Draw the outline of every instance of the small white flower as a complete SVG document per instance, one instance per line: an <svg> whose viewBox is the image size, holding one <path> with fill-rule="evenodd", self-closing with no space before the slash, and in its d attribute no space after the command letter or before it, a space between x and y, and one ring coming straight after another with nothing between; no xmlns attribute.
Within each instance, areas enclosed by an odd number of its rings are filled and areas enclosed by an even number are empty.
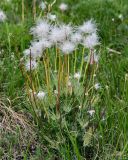
<svg viewBox="0 0 128 160"><path fill-rule="evenodd" d="M12 0L6 0L6 2L10 3Z"/></svg>
<svg viewBox="0 0 128 160"><path fill-rule="evenodd" d="M83 41L83 45L88 48L91 49L95 47L95 46L99 44L99 38L96 33L92 33L92 34L87 36Z"/></svg>
<svg viewBox="0 0 128 160"><path fill-rule="evenodd" d="M118 16L119 19L123 20L123 16L124 15L120 14Z"/></svg>
<svg viewBox="0 0 128 160"><path fill-rule="evenodd" d="M85 94L85 96L88 96L89 95L87 91Z"/></svg>
<svg viewBox="0 0 128 160"><path fill-rule="evenodd" d="M48 19L52 21L55 21L56 19L56 15L55 15L48 13L47 16Z"/></svg>
<svg viewBox="0 0 128 160"><path fill-rule="evenodd" d="M74 74L74 78L79 80L81 76L79 72Z"/></svg>
<svg viewBox="0 0 128 160"><path fill-rule="evenodd" d="M46 5L43 1L40 5L40 7L43 11L44 10L46 9Z"/></svg>
<svg viewBox="0 0 128 160"><path fill-rule="evenodd" d="M34 60L30 60L32 61L28 60L25 66L26 70L29 71L31 70L29 69L33 70L37 68L37 62Z"/></svg>
<svg viewBox="0 0 128 160"><path fill-rule="evenodd" d="M90 20L86 22L85 21L83 25L79 26L79 31L83 33L89 33L90 34L96 32L97 29L95 23L91 20Z"/></svg>
<svg viewBox="0 0 128 160"><path fill-rule="evenodd" d="M57 73L57 70L54 70L54 73Z"/></svg>
<svg viewBox="0 0 128 160"><path fill-rule="evenodd" d="M6 20L6 16L2 10L0 10L0 22L4 22Z"/></svg>
<svg viewBox="0 0 128 160"><path fill-rule="evenodd" d="M74 51L75 50L75 46L72 42L68 41L65 41L60 47L61 51L65 54L68 54Z"/></svg>
<svg viewBox="0 0 128 160"><path fill-rule="evenodd" d="M112 19L113 23L115 20L113 17Z"/></svg>
<svg viewBox="0 0 128 160"><path fill-rule="evenodd" d="M54 94L57 95L58 95L58 91L56 90L54 90Z"/></svg>
<svg viewBox="0 0 128 160"><path fill-rule="evenodd" d="M36 26L31 28L30 31L30 33L34 35L34 36L38 38L42 38L43 36L43 38L48 36L48 34L50 30L50 26L46 20L41 20L39 21L38 21Z"/></svg>
<svg viewBox="0 0 128 160"><path fill-rule="evenodd" d="M83 37L82 36L79 32L75 32L77 33L72 34L71 39L72 42L76 44L79 44L81 42Z"/></svg>
<svg viewBox="0 0 128 160"><path fill-rule="evenodd" d="M37 98L41 100L42 98L43 100L46 94L45 92L41 91L39 91L37 95Z"/></svg>
<svg viewBox="0 0 128 160"><path fill-rule="evenodd" d="M100 83L96 83L94 86L95 89L97 90L101 88L101 87Z"/></svg>
<svg viewBox="0 0 128 160"><path fill-rule="evenodd" d="M79 109L83 108L81 107L83 106L79 106Z"/></svg>
<svg viewBox="0 0 128 160"><path fill-rule="evenodd" d="M69 86L67 87L71 87L72 85L71 81L68 81L67 85Z"/></svg>
<svg viewBox="0 0 128 160"><path fill-rule="evenodd" d="M103 116L102 121L105 121L105 116Z"/></svg>
<svg viewBox="0 0 128 160"><path fill-rule="evenodd" d="M103 136L101 135L98 137L103 138Z"/></svg>
<svg viewBox="0 0 128 160"><path fill-rule="evenodd" d="M68 9L68 5L64 3L61 3L59 7L59 9L63 12L67 10Z"/></svg>
<svg viewBox="0 0 128 160"><path fill-rule="evenodd" d="M96 74L94 74L93 77L96 77Z"/></svg>
<svg viewBox="0 0 128 160"><path fill-rule="evenodd" d="M88 110L90 111L87 111L91 117L92 116L95 114L95 110Z"/></svg>

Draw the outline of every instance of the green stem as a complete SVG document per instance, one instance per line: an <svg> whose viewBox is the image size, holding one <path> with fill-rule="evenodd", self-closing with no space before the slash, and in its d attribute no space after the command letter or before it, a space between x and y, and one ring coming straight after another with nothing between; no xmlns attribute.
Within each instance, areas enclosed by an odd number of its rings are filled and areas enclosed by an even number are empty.
<svg viewBox="0 0 128 160"><path fill-rule="evenodd" d="M36 0L33 0L33 18L35 22L36 16Z"/></svg>
<svg viewBox="0 0 128 160"><path fill-rule="evenodd" d="M83 78L83 83L84 85L86 74L87 70L90 63L90 57L92 53L92 50L90 50L90 51L87 63L84 71Z"/></svg>
<svg viewBox="0 0 128 160"><path fill-rule="evenodd" d="M76 67L77 55L77 50L75 50L75 54L74 67L74 75L76 71Z"/></svg>
<svg viewBox="0 0 128 160"><path fill-rule="evenodd" d="M56 52L55 50L56 54L55 59L55 71L57 71L57 56L58 58L57 49L57 44L55 48Z"/></svg>
<svg viewBox="0 0 128 160"><path fill-rule="evenodd" d="M24 4L24 0L22 0L22 22L24 22L24 9L25 11Z"/></svg>
<svg viewBox="0 0 128 160"><path fill-rule="evenodd" d="M84 56L85 48L83 48L82 55L81 66L80 71L80 75L82 75L83 66L84 62Z"/></svg>

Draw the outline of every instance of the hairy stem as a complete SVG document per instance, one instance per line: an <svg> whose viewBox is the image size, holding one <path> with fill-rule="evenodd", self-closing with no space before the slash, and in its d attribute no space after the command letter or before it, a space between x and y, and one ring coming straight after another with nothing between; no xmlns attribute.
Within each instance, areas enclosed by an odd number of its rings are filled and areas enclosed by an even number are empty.
<svg viewBox="0 0 128 160"><path fill-rule="evenodd" d="M80 75L82 75L83 66L84 62L84 56L85 48L83 48L82 55L81 65L80 70Z"/></svg>
<svg viewBox="0 0 128 160"><path fill-rule="evenodd" d="M24 22L24 14L25 10L24 12L25 9L24 4L24 0L22 0L22 22Z"/></svg>
<svg viewBox="0 0 128 160"><path fill-rule="evenodd" d="M33 18L35 22L36 16L36 0L33 0Z"/></svg>
<svg viewBox="0 0 128 160"><path fill-rule="evenodd" d="M76 71L76 67L77 55L77 50L75 50L75 54L74 67L74 75Z"/></svg>

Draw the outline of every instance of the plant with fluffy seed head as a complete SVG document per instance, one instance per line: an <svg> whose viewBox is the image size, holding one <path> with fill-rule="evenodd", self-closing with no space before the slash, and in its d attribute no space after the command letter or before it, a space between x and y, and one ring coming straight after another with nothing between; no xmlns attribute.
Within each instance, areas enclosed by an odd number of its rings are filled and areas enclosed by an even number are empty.
<svg viewBox="0 0 128 160"><path fill-rule="evenodd" d="M78 32L77 32L71 35L71 40L74 44L78 45L77 44L81 43L83 38L81 34Z"/></svg>
<svg viewBox="0 0 128 160"><path fill-rule="evenodd" d="M37 68L37 62L34 60L30 60L32 61L28 60L25 66L26 70L28 71L33 70Z"/></svg>
<svg viewBox="0 0 128 160"><path fill-rule="evenodd" d="M4 22L6 20L6 16L2 10L0 10L0 22Z"/></svg>
<svg viewBox="0 0 128 160"><path fill-rule="evenodd" d="M49 37L49 39L51 42L57 44L55 43L62 42L63 41L65 37L64 38L63 34L60 33L62 33L59 27L55 26L54 26L51 31Z"/></svg>
<svg viewBox="0 0 128 160"><path fill-rule="evenodd" d="M68 54L74 51L75 50L75 46L72 42L68 41L65 41L64 43L63 41L63 45L62 43L60 47L61 51L65 54Z"/></svg>
<svg viewBox="0 0 128 160"><path fill-rule="evenodd" d="M51 48L52 44L52 42L45 38L42 38L42 40L41 38L39 42L42 44L43 49L50 48Z"/></svg>
<svg viewBox="0 0 128 160"><path fill-rule="evenodd" d="M82 33L86 33L90 34L96 32L97 28L96 29L96 24L91 20L88 21L83 23L83 25L79 26L79 31Z"/></svg>
<svg viewBox="0 0 128 160"><path fill-rule="evenodd" d="M72 26L69 24L68 25L64 24L60 26L60 28L62 31L62 33L64 33L66 37L67 39L69 35L70 36L72 34L73 30Z"/></svg>
<svg viewBox="0 0 128 160"><path fill-rule="evenodd" d="M43 46L41 41L37 42L32 42L30 47L30 51L31 57L36 58L41 56L43 51L44 51L45 48Z"/></svg>
<svg viewBox="0 0 128 160"><path fill-rule="evenodd" d="M96 33L91 33L93 34L89 35L85 38L84 37L83 43L84 47L91 49L92 49L97 45L99 44L99 38Z"/></svg>
<svg viewBox="0 0 128 160"><path fill-rule="evenodd" d="M48 22L45 20L41 20L39 21L38 21L36 26L31 28L30 31L30 33L34 35L34 36L38 38L42 38L43 36L43 38L48 36L50 30L50 26Z"/></svg>

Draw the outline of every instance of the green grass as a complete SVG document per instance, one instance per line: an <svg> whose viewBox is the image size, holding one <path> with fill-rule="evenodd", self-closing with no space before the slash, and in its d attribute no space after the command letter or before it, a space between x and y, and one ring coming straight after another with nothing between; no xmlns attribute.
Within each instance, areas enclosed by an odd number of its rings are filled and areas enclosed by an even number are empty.
<svg viewBox="0 0 128 160"><path fill-rule="evenodd" d="M51 104L47 98L44 103L47 108L49 119L48 119L43 116L37 118L33 112L32 105L28 99L25 88L25 82L26 78L22 76L20 68L20 60L23 55L23 50L27 48L32 38L29 34L30 27L34 24L32 10L32 1L25 1L25 20L23 24L22 19L21 0L12 0L12 3L5 3L4 0L0 3L0 8L6 12L8 18L5 23L0 23L0 93L1 101L9 108L10 106L13 112L24 114L28 122L32 127L33 134L31 136L31 131L29 127L24 131L21 125L16 124L16 120L12 118L12 114L6 109L4 110L0 109L0 125L3 119L9 117L10 121L12 119L12 124L8 124L11 130L0 128L0 159L7 157L9 160L17 158L14 156L20 156L24 159L41 160L52 160L56 159L61 160L72 160L74 159L81 160L85 158L87 159L111 160L120 159L124 160L128 158L128 66L128 21L127 17L128 13L128 4L127 0L65 0L65 2L69 4L69 10L64 14L60 13L58 6L60 2L58 0L51 10L57 15L59 20L68 23L70 22L77 25L88 19L92 18L97 22L101 44L100 47L100 59L97 72L96 73L95 82L99 82L102 86L100 90L91 90L86 97L84 103L84 108L80 109L79 106L83 103L81 95L84 89L79 87L76 81L72 81L73 85L76 86L74 95L67 96L61 95L61 111L62 115L60 123L60 117L56 115L55 110L56 102L53 97ZM91 105L96 110L95 117L90 118L87 111ZM53 75L54 81L52 82L52 86L56 85L56 75ZM40 10L37 6L37 16L40 16ZM110 52L107 48L113 49L118 52ZM89 89L92 85L93 81L88 82ZM121 13L123 15L123 19L118 18ZM41 110L42 114L46 111L42 108ZM13 128L13 122L17 126ZM28 137L32 138L28 143ZM31 147L35 147L34 151L32 151ZM42 104L38 104L38 106L42 106ZM15 134L11 132L15 130ZM22 149L24 145L26 149ZM114 17L114 23L112 20ZM14 147L18 145L20 147Z"/></svg>

